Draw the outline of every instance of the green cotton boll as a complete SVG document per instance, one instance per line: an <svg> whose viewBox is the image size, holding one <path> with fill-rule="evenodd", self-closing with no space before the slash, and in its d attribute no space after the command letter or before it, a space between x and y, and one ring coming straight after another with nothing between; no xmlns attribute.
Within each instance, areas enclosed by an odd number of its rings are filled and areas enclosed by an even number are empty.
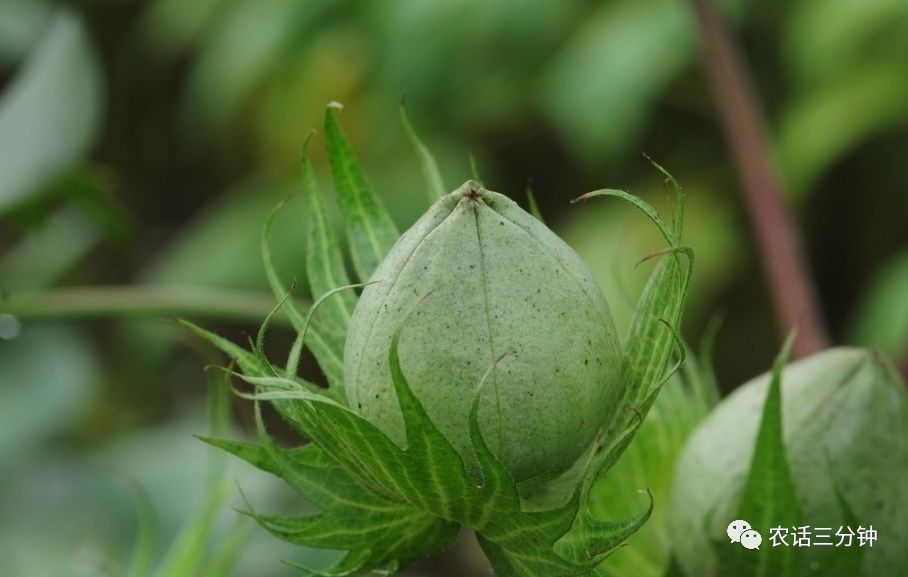
<svg viewBox="0 0 908 577"><path fill-rule="evenodd" d="M787 458L800 508L798 526L832 527L833 538L840 526L871 525L878 531L878 541L870 548L864 547L860 576L901 575L908 573L908 558L903 547L908 541L908 400L904 383L889 362L877 351L853 348L835 348L788 365L783 372L781 386L783 432ZM770 378L767 373L739 387L708 416L691 437L678 462L672 495L671 532L673 549L685 573L691 577L714 574L717 560L708 540L720 540L719 546L730 545L725 533L727 524L734 519L750 465ZM798 548L794 556L799 564L828 554L834 547ZM854 516L850 523L836 493L836 487ZM770 546L769 535L763 534L763 545Z"/></svg>
<svg viewBox="0 0 908 577"><path fill-rule="evenodd" d="M470 471L479 470L469 434L469 411L478 387L488 371L479 399L478 421L484 440L516 481L568 469L587 449L602 426L615 414L620 398L620 347L607 303L582 259L547 227L504 196L469 182L439 200L393 247L364 290L353 315L346 342L344 360L345 386L349 405L399 444L405 445L404 422L393 387L388 358L393 334L401 328L399 352L404 376L432 420L463 457Z"/></svg>

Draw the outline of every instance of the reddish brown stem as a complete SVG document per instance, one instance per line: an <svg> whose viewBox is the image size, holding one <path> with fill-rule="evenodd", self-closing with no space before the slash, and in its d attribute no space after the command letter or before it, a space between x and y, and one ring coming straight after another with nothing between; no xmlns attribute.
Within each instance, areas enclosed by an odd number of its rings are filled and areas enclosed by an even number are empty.
<svg viewBox="0 0 908 577"><path fill-rule="evenodd" d="M780 180L770 163L763 115L747 68L725 24L710 0L691 0L701 38L703 62L739 176L744 201L759 248L763 267L772 296L776 315L783 336L796 326L798 333L793 352L795 357L802 357L828 347L829 341L817 304L815 293L807 269L796 224L785 201Z"/></svg>

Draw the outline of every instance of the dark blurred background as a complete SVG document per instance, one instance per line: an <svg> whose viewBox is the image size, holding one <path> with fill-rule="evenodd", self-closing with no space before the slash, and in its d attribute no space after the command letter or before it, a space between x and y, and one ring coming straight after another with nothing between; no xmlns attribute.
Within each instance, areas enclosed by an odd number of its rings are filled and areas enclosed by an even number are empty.
<svg viewBox="0 0 908 577"><path fill-rule="evenodd" d="M471 153L486 185L525 204L529 182L548 224L580 252L599 279L622 328L648 269L633 264L661 245L656 230L637 213L611 200L570 206L570 199L600 187L623 188L668 209L660 177L642 157L644 151L673 173L688 191L687 239L699 256L684 334L695 345L711 317L725 316L714 359L724 391L767 368L781 341L742 201L739 183L700 60L696 26L687 4L678 0L498 0L343 2L323 0L92 0L78 1L0 0L0 313L0 416L0 575L59 575L76 560L118 555L131 544L134 502L115 470L126 471L148 488L166 536L199 498L203 447L189 433L204 432L205 363L219 361L170 319L189 317L242 343L272 306L257 244L263 220L280 199L292 198L276 219L272 244L281 273L304 281L304 218L299 169L301 145L332 99L343 103L342 123L372 183L403 231L427 208L421 170L399 120L398 105L404 95L411 120L438 160L447 186L452 189L470 176ZM717 5L736 33L767 115L772 157L801 230L825 320L836 343L879 346L897 360L905 354L908 335L908 7L904 0L721 1ZM275 559L306 557L259 535L244 568L259 575L287 574ZM279 359L293 335L276 327L268 348ZM319 136L312 147L323 186L331 187ZM235 402L237 426L249 426L249 406ZM116 293L61 288L118 286Z"/></svg>

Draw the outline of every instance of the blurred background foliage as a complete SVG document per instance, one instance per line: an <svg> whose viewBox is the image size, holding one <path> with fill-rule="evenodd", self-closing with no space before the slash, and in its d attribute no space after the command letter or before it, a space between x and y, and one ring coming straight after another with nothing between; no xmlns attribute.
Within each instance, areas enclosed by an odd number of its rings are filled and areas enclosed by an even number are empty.
<svg viewBox="0 0 908 577"><path fill-rule="evenodd" d="M568 200L597 187L622 187L664 207L660 178L639 154L645 151L675 174L688 190L688 241L698 251L697 267L685 333L695 343L716 312L726 318L715 349L716 372L723 391L764 370L780 346L733 169L698 59L696 29L686 4L677 0L477 0L356 2L273 0L0 0L0 352L0 575L90 575L112 560L123 563L136 540L137 504L123 478L135 479L147 492L159 522L157 556L202 500L205 448L190 434L204 432L205 380L198 361L219 362L168 319L175 315L194 318L237 340L245 340L271 307L257 243L266 214L283 198L292 197L272 229L275 260L285 278L297 277L305 295L303 207L298 167L302 143L330 100L344 102L343 124L370 178L402 230L426 209L422 175L398 116L398 103L405 94L410 117L437 158L449 189L468 178L471 152L487 185L525 204L530 181L548 224L577 249L594 271L623 329L647 270L634 264L661 244L656 232L632 210L611 202L570 206ZM804 233L824 313L836 342L879 346L898 360L908 348L908 8L904 0L818 0L776 1L722 0L719 7L734 24L768 113L774 157ZM293 573L279 559L319 563L313 554L290 549L253 530L236 574L281 575ZM671 474L625 464L632 482L615 481L621 491L663 483ZM452 554L422 571L456 575L469 566L469 556ZM684 418L660 446L670 460L692 424ZM268 346L279 356L289 345L291 335L276 328ZM124 286L122 293L60 291L64 287ZM250 408L236 401L233 421L248 429ZM245 488L263 481L234 470ZM226 510L219 530L228 530L236 515ZM640 575L658 574L662 567L635 567ZM706 411L699 397L690 415Z"/></svg>

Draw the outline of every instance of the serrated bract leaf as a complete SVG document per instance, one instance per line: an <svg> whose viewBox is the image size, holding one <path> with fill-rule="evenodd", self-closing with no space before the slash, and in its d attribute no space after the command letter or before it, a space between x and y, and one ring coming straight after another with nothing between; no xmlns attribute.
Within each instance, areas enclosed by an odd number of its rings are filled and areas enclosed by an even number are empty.
<svg viewBox="0 0 908 577"><path fill-rule="evenodd" d="M310 139L307 139L304 149L302 163L304 185L309 200L307 213L308 239L306 257L307 278L312 294L316 298L337 288L351 284L344 263L339 241L329 220L323 198L310 161L308 150ZM327 324L337 329L341 334L345 334L356 303L356 297L351 291L344 291L325 302L320 309L319 314Z"/></svg>
<svg viewBox="0 0 908 577"><path fill-rule="evenodd" d="M748 474L741 497L736 518L747 520L755 530L768 537L772 526L794 527L802 522L799 505L786 455L782 426L781 384L783 370L794 340L793 332L786 341L773 366L772 376L763 409L761 422ZM740 546L730 547L723 541L713 543L719 559L719 574L725 577L792 577L796 576L795 559L796 549L788 547L761 546L758 551L751 551Z"/></svg>
<svg viewBox="0 0 908 577"><path fill-rule="evenodd" d="M669 510L668 506L675 463L687 438L716 402L719 394L708 368L700 366L689 353L682 367L662 388L653 406L622 457L595 486L591 494L592 511L599 517L632 515L639 506L632 496L646 487L651 491L655 505L652 516L628 544L606 559L598 571L609 577L662 577L671 563L670 554L671 534ZM701 351L703 366L710 363L709 340L705 337Z"/></svg>
<svg viewBox="0 0 908 577"><path fill-rule="evenodd" d="M258 446L216 439L205 440L284 480L320 510L317 514L298 517L278 517L249 512L252 517L273 534L289 542L318 548L347 550L347 554L331 572L340 574L347 571L366 572L382 567L392 562L407 563L449 546L457 536L458 526L403 503L373 493L315 445L292 449L281 449L267 438Z"/></svg>
<svg viewBox="0 0 908 577"><path fill-rule="evenodd" d="M336 105L328 105L325 114L325 134L339 208L346 224L347 238L355 271L361 282L367 282L399 236L398 232L390 216L379 199L373 192L359 166L354 154L341 130L336 117Z"/></svg>
<svg viewBox="0 0 908 577"><path fill-rule="evenodd" d="M683 189L660 165L652 163L674 189L676 195L675 216L671 225L661 218L655 209L643 200L623 191L608 189L588 193L576 200L585 200L599 196L613 196L630 203L646 215L659 229L669 244L668 248L648 256L660 258L639 300L625 344L622 377L624 396L622 402L623 413L617 412L612 422L608 423L601 445L609 446L639 427L662 386L677 367L670 368L669 363L675 350L685 353L678 334L694 264L694 251L679 244L683 228ZM601 462L595 466L603 473L608 469L608 464ZM615 456L602 452L600 461L607 456L616 460L620 455L620 450ZM682 262L682 257L687 259L686 267Z"/></svg>
<svg viewBox="0 0 908 577"><path fill-rule="evenodd" d="M314 518L290 519L253 514L265 527L283 538L321 547L352 551L348 567L343 560L329 574L351 571L358 574L387 565L392 558L406 562L449 544L459 524L475 529L500 576L540 577L550 575L590 575L602 558L648 517L649 511L629 522L609 523L581 521L582 530L575 530L560 549L556 544L573 526L580 504L580 492L567 505L547 511L525 512L516 485L485 444L477 424L478 403L474 403L470 426L482 478L479 482L468 473L459 454L438 430L412 392L400 368L395 337L389 357L397 393L406 418L407 448L401 448L367 421L328 398L308 391L283 378L245 376L246 380L264 392L256 396L261 400L284 401L282 415L317 445L290 450L278 449L265 437L261 447L216 440L209 441L282 478L314 502L328 519L336 510L336 521ZM371 539L362 537L370 522L357 522L354 529L349 519L354 509L359 517L368 514L373 507L390 513L388 517L374 510L375 535L391 532L394 542L374 541L374 552L362 552ZM318 478L311 468L317 465L331 469ZM578 552L596 551L591 557Z"/></svg>
<svg viewBox="0 0 908 577"><path fill-rule="evenodd" d="M270 215L263 228L261 238L261 250L267 278L275 297L281 304L281 308L287 315L298 334L305 334L305 343L312 352L327 379L332 397L343 398L343 351L344 333L341 328L322 322L317 318L313 318L307 323L306 318L297 308L293 301L287 298L289 293L277 271L272 260L269 239L270 226L275 213L280 208L280 204Z"/></svg>

